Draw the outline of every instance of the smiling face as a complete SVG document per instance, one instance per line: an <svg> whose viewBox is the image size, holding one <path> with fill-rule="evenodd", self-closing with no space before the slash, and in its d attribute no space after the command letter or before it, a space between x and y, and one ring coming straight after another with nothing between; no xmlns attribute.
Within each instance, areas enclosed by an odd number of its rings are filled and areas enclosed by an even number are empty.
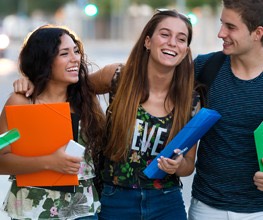
<svg viewBox="0 0 263 220"><path fill-rule="evenodd" d="M78 76L79 74L79 70L81 57L78 46L77 46L69 35L65 34L61 36L61 44L60 44L58 53L54 59L52 66L52 74L51 81L56 82L61 82L67 84L67 85L78 82L79 78Z"/></svg>
<svg viewBox="0 0 263 220"><path fill-rule="evenodd" d="M228 55L238 55L246 53L253 49L253 44L255 32L250 33L247 27L238 13L233 10L224 8L222 11L221 18L221 28L218 34L218 37L222 39L224 41L223 46L223 52Z"/></svg>
<svg viewBox="0 0 263 220"><path fill-rule="evenodd" d="M157 64L169 67L174 67L181 63L181 62L186 56L189 49L187 39L188 41L188 30L186 25L184 21L179 18L171 17L167 17L160 22L157 26L151 38L148 35L145 40L145 47L150 50L149 62L153 62Z"/></svg>

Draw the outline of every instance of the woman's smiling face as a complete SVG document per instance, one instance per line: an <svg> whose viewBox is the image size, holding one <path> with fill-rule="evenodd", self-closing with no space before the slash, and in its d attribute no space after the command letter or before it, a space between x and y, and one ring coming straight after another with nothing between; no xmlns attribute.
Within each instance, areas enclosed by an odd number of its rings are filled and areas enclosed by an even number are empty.
<svg viewBox="0 0 263 220"><path fill-rule="evenodd" d="M150 54L149 59L162 65L173 67L177 66L184 59L187 54L189 50L188 44L187 39L188 41L188 30L186 25L184 21L179 18L169 17L162 20L157 26L151 38L148 35L145 40L145 46L150 50Z"/></svg>
<svg viewBox="0 0 263 220"><path fill-rule="evenodd" d="M59 51L53 62L52 69L52 79L53 81L64 82L68 84L70 84L78 82L78 79L80 63L81 57L79 49L70 36L66 34L64 34L61 38L61 43L59 47Z"/></svg>

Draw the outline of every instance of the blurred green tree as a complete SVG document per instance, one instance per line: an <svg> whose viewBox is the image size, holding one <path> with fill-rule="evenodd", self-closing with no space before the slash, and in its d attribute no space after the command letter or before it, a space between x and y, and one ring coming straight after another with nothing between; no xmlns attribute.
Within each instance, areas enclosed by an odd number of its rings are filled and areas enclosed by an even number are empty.
<svg viewBox="0 0 263 220"><path fill-rule="evenodd" d="M40 9L46 13L48 14L52 14L53 13L62 6L66 4L68 2L73 2L73 0L0 0L0 17L2 17L11 14L22 14L29 15L35 10Z"/></svg>
<svg viewBox="0 0 263 220"><path fill-rule="evenodd" d="M0 1L0 15L1 17L6 15L16 13L17 9L18 0L9 0L7 4L7 1L1 0Z"/></svg>
<svg viewBox="0 0 263 220"><path fill-rule="evenodd" d="M175 0L161 0L163 1L157 0L132 0L132 2L139 4L146 4L150 6L154 9L167 6L175 3L177 1Z"/></svg>
<svg viewBox="0 0 263 220"><path fill-rule="evenodd" d="M57 11L57 9L58 9L64 5L68 2L74 2L71 0L26 0L28 5L28 12L30 13L36 9L40 9L47 13L49 13L51 14ZM20 1L22 0L17 0Z"/></svg>
<svg viewBox="0 0 263 220"><path fill-rule="evenodd" d="M0 17L10 14L19 13L29 15L35 10L40 9L46 13L51 14L64 5L68 2L75 2L78 0L0 0ZM99 9L99 16L106 17L110 16L111 13L115 11L116 12L118 11L128 4L134 3L139 4L146 4L150 6L155 9L156 8L165 7L171 5L173 5L178 1L174 0L161 0L163 1L157 0L121 0L123 1L115 0L90 0L86 3L91 3L97 5ZM214 10L220 5L221 1L219 0L185 0L185 4L188 9L190 9L204 5L208 5Z"/></svg>
<svg viewBox="0 0 263 220"><path fill-rule="evenodd" d="M161 0L163 1L157 0L121 0L123 1L115 0L91 0L89 2L97 5L100 10L99 16L104 17L110 16L111 13L115 11L120 11L120 9L124 7L122 6L128 3L127 2L130 4L135 3L139 5L146 4L150 6L154 9L162 7L166 7L170 5L175 5L177 1L178 0ZM208 5L210 7L214 10L216 10L219 5L221 4L221 0L185 0L185 5L190 11L194 8L199 7L204 5Z"/></svg>
<svg viewBox="0 0 263 220"><path fill-rule="evenodd" d="M186 6L190 9L191 9L205 5L207 5L211 7L213 11L216 11L217 7L221 5L221 1L219 0L186 0Z"/></svg>

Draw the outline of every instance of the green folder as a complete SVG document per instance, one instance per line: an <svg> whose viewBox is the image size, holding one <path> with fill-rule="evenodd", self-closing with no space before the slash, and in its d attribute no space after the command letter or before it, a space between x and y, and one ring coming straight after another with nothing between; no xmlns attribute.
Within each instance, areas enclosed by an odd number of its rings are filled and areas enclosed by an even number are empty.
<svg viewBox="0 0 263 220"><path fill-rule="evenodd" d="M256 148L258 160L259 166L260 171L263 171L263 161L262 163L263 155L263 121L254 132L254 136Z"/></svg>
<svg viewBox="0 0 263 220"><path fill-rule="evenodd" d="M20 138L20 134L18 130L19 129L14 128L14 129L8 131L0 135L0 150L6 146L7 146L12 143L19 139Z"/></svg>

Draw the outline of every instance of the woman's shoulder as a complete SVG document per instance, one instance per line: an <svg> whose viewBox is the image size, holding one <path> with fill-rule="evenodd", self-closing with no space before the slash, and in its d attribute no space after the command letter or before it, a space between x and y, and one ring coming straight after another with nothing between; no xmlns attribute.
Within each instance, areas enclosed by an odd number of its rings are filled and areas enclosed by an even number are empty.
<svg viewBox="0 0 263 220"><path fill-rule="evenodd" d="M111 64L105 65L103 68L103 70L108 72L108 71L112 73L114 73L118 67L124 65L120 63L113 63Z"/></svg>
<svg viewBox="0 0 263 220"><path fill-rule="evenodd" d="M23 105L30 104L30 99L27 98L23 95L15 93L12 93L8 99L7 100L5 104L5 106L18 105ZM6 115L6 113L5 108L3 108L0 115L0 133L5 132L8 130Z"/></svg>
<svg viewBox="0 0 263 220"><path fill-rule="evenodd" d="M111 64L107 65L93 73L92 72L89 76L89 78L93 84L96 92L98 94L108 93L111 87L111 85L112 79L116 71L120 65L120 63L113 63L115 64Z"/></svg>
<svg viewBox="0 0 263 220"><path fill-rule="evenodd" d="M118 63L113 63L115 64L110 64L105 66L102 70L103 74L108 76L108 82L113 82L111 81L115 78L113 77L116 77L116 73L119 73L123 65L124 64Z"/></svg>
<svg viewBox="0 0 263 220"><path fill-rule="evenodd" d="M25 96L25 95L20 94L16 93L12 93L8 99L7 100L6 105L22 105L31 104L31 99L26 97Z"/></svg>

